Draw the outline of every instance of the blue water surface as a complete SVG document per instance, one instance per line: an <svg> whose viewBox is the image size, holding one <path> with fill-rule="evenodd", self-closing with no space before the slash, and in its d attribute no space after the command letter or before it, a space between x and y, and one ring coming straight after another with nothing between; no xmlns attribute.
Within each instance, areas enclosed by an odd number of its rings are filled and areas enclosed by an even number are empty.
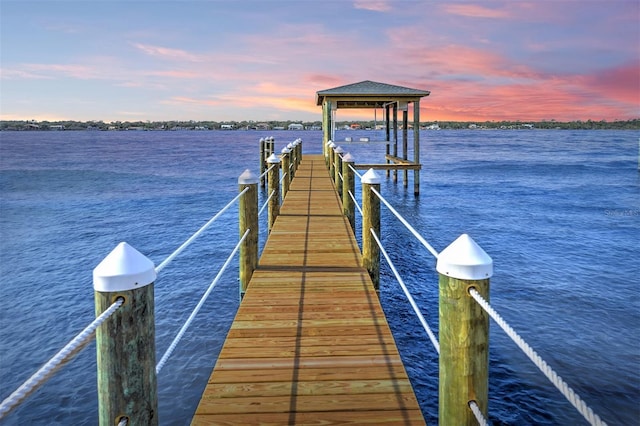
<svg viewBox="0 0 640 426"><path fill-rule="evenodd" d="M397 184L384 176L381 193L439 251L466 232L492 256L496 272L491 280L491 302L495 308L610 426L640 423L640 176L638 169L638 131L478 131L421 131L420 197L413 196L413 173L405 190L401 172ZM237 177L246 168L258 171L259 138L274 135L278 149L300 136L306 153L321 152L321 132L192 131L176 132L85 132L1 132L0 139L0 296L4 302L0 314L0 398L5 398L94 318L92 270L121 240L128 243L159 264L237 194ZM189 424L238 305L238 267L234 261L158 378L161 425ZM586 424L583 418L498 327L491 323L489 419L496 425L553 425ZM237 210L235 206L161 273L156 283L157 359L163 354L237 241ZM7 425L40 424L97 424L95 345L90 345L2 422ZM381 300L427 421L437 424L438 357L387 266L383 263ZM382 241L431 326L437 331L438 315L436 260L383 208ZM343 144L361 163L383 161L385 144ZM365 132L345 131L336 133L336 141L370 135ZM410 137L409 156L414 156Z"/></svg>

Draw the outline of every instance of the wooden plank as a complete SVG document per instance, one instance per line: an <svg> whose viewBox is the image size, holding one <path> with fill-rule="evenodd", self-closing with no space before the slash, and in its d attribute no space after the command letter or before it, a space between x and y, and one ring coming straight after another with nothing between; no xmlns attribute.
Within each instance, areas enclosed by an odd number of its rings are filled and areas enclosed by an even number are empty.
<svg viewBox="0 0 640 426"><path fill-rule="evenodd" d="M421 412L417 410L405 410L391 414L387 411L370 411L366 412L358 411L333 411L297 413L261 413L259 417L250 418L243 414L225 414L203 415L194 420L193 424L203 426L212 425L227 426L248 425L279 426L287 424L326 425L336 424L341 425L387 425L391 426L402 425L423 425L424 421Z"/></svg>
<svg viewBox="0 0 640 426"><path fill-rule="evenodd" d="M322 156L305 156L287 194L235 318L192 422L197 425L226 424L424 424L424 420L369 275L362 265L362 257L348 221L342 214L340 200L328 175Z"/></svg>

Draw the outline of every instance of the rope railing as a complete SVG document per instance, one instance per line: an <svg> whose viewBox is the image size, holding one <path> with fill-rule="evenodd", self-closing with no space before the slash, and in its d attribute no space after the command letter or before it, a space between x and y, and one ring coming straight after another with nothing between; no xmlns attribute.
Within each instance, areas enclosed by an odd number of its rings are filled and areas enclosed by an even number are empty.
<svg viewBox="0 0 640 426"><path fill-rule="evenodd" d="M353 166L349 165L350 170L360 179L362 178L362 174L359 173Z"/></svg>
<svg viewBox="0 0 640 426"><path fill-rule="evenodd" d="M489 426L490 424L481 411L481 410L476 401L472 400L468 404L477 421L480 426Z"/></svg>
<svg viewBox="0 0 640 426"><path fill-rule="evenodd" d="M260 179L264 178L273 168L274 167L276 166L274 165L271 166L260 175L259 178Z"/></svg>
<svg viewBox="0 0 640 426"><path fill-rule="evenodd" d="M83 349L94 337L96 329L124 304L124 298L119 297L115 302L93 321L73 339L56 354L43 366L38 370L0 404L0 421L13 409L36 390L58 370L61 366L67 362Z"/></svg>
<svg viewBox="0 0 640 426"><path fill-rule="evenodd" d="M275 191L272 191L264 203L261 207L258 213L258 215L259 217L268 206L270 201L275 194Z"/></svg>
<svg viewBox="0 0 640 426"><path fill-rule="evenodd" d="M437 260L439 254L414 228L409 224L407 220L403 218L383 196L376 190L372 188L372 192L377 195L380 200L398 219L418 240Z"/></svg>
<svg viewBox="0 0 640 426"><path fill-rule="evenodd" d="M358 203L354 195L351 191L348 191L349 196L350 196L354 203L354 205L359 212L362 217L363 213L362 209Z"/></svg>
<svg viewBox="0 0 640 426"><path fill-rule="evenodd" d="M227 210L249 189L245 188L244 190L240 192L237 196L226 205L204 225L197 231L188 239L177 249L159 265L155 269L157 275L162 270L172 261L183 251L199 236L207 229Z"/></svg>
<svg viewBox="0 0 640 426"><path fill-rule="evenodd" d="M415 301L398 272L381 242L379 238L376 234L373 229L370 229L371 234L375 240L398 282L422 325L438 354L440 353L440 346L437 339L420 310Z"/></svg>
<svg viewBox="0 0 640 426"><path fill-rule="evenodd" d="M158 374L166 363L169 358L174 351L177 345L193 321L195 317L214 288L219 281L223 273L225 272L231 261L239 249L241 245L250 233L250 228L243 235L232 251L200 300L178 333L161 359L156 366L156 374Z"/></svg>
<svg viewBox="0 0 640 426"><path fill-rule="evenodd" d="M468 289L471 296L491 317L516 344L525 354L578 411L592 425L607 425L601 419L580 397L536 352L491 306L478 292L474 287Z"/></svg>
<svg viewBox="0 0 640 426"><path fill-rule="evenodd" d="M285 179L288 175L288 173L283 173L282 177L280 178L279 183L282 184ZM291 169L291 167L288 168Z"/></svg>

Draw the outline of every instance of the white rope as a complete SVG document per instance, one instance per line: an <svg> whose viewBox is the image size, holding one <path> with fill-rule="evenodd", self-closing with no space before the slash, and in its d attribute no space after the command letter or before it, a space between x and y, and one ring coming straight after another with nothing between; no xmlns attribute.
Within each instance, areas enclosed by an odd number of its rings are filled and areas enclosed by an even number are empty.
<svg viewBox="0 0 640 426"><path fill-rule="evenodd" d="M440 353L440 347L437 339L425 319L417 305L395 267L374 230L370 229L372 235L380 248L381 251L394 274L398 282L402 288L407 298L425 330L438 354Z"/></svg>
<svg viewBox="0 0 640 426"><path fill-rule="evenodd" d="M271 166L259 176L259 179L261 179L267 175L269 171L270 172L273 168L274 166L275 168L275 164Z"/></svg>
<svg viewBox="0 0 640 426"><path fill-rule="evenodd" d="M484 416L476 402L477 401L471 400L468 404L477 421L480 426L490 426L490 424L486 418Z"/></svg>
<svg viewBox="0 0 640 426"><path fill-rule="evenodd" d="M161 359L156 366L156 374L160 374L159 373L175 349L177 345L201 308L206 300L226 269L238 250L243 241L245 240L251 229L247 229L242 237L231 253L214 279L192 312L187 320L178 333Z"/></svg>
<svg viewBox="0 0 640 426"><path fill-rule="evenodd" d="M288 175L288 173L284 173L279 182L281 185L282 183L287 175Z"/></svg>
<svg viewBox="0 0 640 426"><path fill-rule="evenodd" d="M360 180L362 177L362 176L353 166L349 165L349 167L358 177Z"/></svg>
<svg viewBox="0 0 640 426"><path fill-rule="evenodd" d="M232 200L224 207L203 226L196 232L175 251L168 257L159 265L155 269L157 275L163 269L181 253L185 249L199 236L234 203L246 192L250 189L247 187L242 191Z"/></svg>
<svg viewBox="0 0 640 426"><path fill-rule="evenodd" d="M260 209L258 213L258 215L259 217L268 205L271 199L275 194L275 190L271 192L271 193L263 205Z"/></svg>
<svg viewBox="0 0 640 426"><path fill-rule="evenodd" d="M607 425L600 418L575 392L524 340L490 305L479 293L475 288L470 288L469 293L478 303L494 320L540 370L591 425Z"/></svg>
<svg viewBox="0 0 640 426"><path fill-rule="evenodd" d="M43 366L38 370L15 391L4 400L0 406L0 421L14 408L44 383L48 379L65 363L78 353L93 337L96 329L118 309L124 303L124 298L120 297L117 300L73 339L56 354Z"/></svg>
<svg viewBox="0 0 640 426"><path fill-rule="evenodd" d="M378 197L389 209L407 228L423 245L437 260L439 254L410 224L389 204L375 188L371 188L371 191L375 193Z"/></svg>
<svg viewBox="0 0 640 426"><path fill-rule="evenodd" d="M351 198L354 202L355 207L356 207L359 212L361 216L363 216L363 212L361 208L358 204L358 203L353 194L350 190L348 193Z"/></svg>

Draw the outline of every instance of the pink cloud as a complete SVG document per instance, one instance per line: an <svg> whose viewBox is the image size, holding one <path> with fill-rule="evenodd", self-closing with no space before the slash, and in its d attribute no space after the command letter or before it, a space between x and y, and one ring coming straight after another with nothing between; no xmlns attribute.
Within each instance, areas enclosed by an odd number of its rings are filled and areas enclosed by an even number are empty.
<svg viewBox="0 0 640 426"><path fill-rule="evenodd" d="M507 11L503 9L493 9L482 6L470 4L446 4L441 7L448 14L468 17L481 18L503 19L511 17L511 14Z"/></svg>
<svg viewBox="0 0 640 426"><path fill-rule="evenodd" d="M585 87L598 93L602 96L614 99L619 102L635 105L640 115L640 63L629 63L617 67L611 68L589 75L579 78L579 79Z"/></svg>

